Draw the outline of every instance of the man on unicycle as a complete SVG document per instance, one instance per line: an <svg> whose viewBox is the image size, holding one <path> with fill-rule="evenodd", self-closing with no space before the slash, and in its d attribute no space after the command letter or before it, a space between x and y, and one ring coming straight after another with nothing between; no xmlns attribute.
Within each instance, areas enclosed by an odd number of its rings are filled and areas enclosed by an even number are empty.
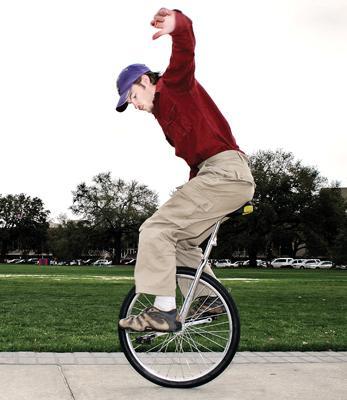
<svg viewBox="0 0 347 400"><path fill-rule="evenodd" d="M238 209L253 197L255 185L248 163L248 158L238 146L228 123L205 90L195 78L195 63L194 56L195 40L191 20L180 11L161 8L154 16L151 25L159 30L153 35L153 40L168 33L172 38L172 51L169 66L162 75L151 71L145 64L132 64L121 71L117 81L117 85L120 98L117 105L117 111L124 112L130 103L138 110L152 113L162 128L167 140L175 149L175 154L185 160L190 168L189 181L177 190L170 199L157 210L140 228L137 262L135 268L136 293L143 293L155 296L154 304L137 315L132 315L120 320L118 325L122 328L140 332L147 331L174 332L180 329L181 323L177 317L176 300L176 266L185 266L197 268L202 258L202 251L199 245L210 235L212 226L224 216ZM228 76L228 64L221 64L219 73ZM214 276L210 267L206 266L204 272Z"/></svg>

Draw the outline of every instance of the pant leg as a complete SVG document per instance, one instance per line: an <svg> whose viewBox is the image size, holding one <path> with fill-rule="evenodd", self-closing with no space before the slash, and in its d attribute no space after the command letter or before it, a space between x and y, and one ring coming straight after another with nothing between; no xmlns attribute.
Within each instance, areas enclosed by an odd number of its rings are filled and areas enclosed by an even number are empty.
<svg viewBox="0 0 347 400"><path fill-rule="evenodd" d="M195 208L195 204L189 199L184 198L177 194L175 195L140 227L140 232L137 259L135 270L135 284L137 293L145 293L157 295L174 296L176 291L176 266L188 266L193 268L197 268L202 258L202 251L198 246L208 234L210 230L210 225L215 222L202 220L194 223L194 227L191 227L191 231L199 232L199 235L189 233L178 224L170 221L166 218L167 213L163 211L164 206L172 206L177 203L180 207L182 212L190 207ZM214 276L211 269L208 265L204 270ZM206 235L200 237L201 231ZM190 218L186 217L186 221Z"/></svg>
<svg viewBox="0 0 347 400"><path fill-rule="evenodd" d="M191 239L187 240L178 241L176 248L176 266L184 266L196 269L199 265L202 259L203 255L203 251L199 245L206 239L210 236L214 229L214 225L208 229L196 238ZM216 278L216 277L209 265L206 265L204 271L213 277Z"/></svg>
<svg viewBox="0 0 347 400"><path fill-rule="evenodd" d="M183 241L178 241L176 249L176 266L184 266L197 269L201 262L202 261L203 253L202 249L198 246L208 237L210 236L215 226L213 226L197 238L189 240ZM185 279L178 279L177 284L183 296L186 297L188 291L192 281ZM201 296L206 296L210 295L211 290L200 286L196 292L196 297ZM204 272L208 274L217 279L211 268L208 263L204 268Z"/></svg>
<svg viewBox="0 0 347 400"><path fill-rule="evenodd" d="M253 197L254 189L254 182L246 160L239 152L228 151L219 154L207 160L201 165L198 175L187 183L180 189L143 224L140 229L139 246L135 274L136 292L160 295L175 296L176 284L175 278L176 268L176 258L183 259L196 263L198 254L196 248L190 255L182 256L178 242L182 244L199 241L204 233L208 235L208 231L214 223L225 215L237 209Z"/></svg>

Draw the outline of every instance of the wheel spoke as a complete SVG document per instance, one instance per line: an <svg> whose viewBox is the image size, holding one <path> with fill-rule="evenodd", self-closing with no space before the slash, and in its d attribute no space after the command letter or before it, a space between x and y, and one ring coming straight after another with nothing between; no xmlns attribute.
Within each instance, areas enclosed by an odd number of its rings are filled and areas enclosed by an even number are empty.
<svg viewBox="0 0 347 400"><path fill-rule="evenodd" d="M197 326L195 329L195 332L202 333L202 334L205 333L207 335L211 335L217 338L224 339L222 340L227 340L227 338L223 336L219 335L213 332L229 332L227 331L212 331L198 328Z"/></svg>
<svg viewBox="0 0 347 400"><path fill-rule="evenodd" d="M204 335L196 330L194 330L194 332L195 334L200 336L216 345L224 349L224 346L221 344L213 340L209 337L205 335Z"/></svg>
<svg viewBox="0 0 347 400"><path fill-rule="evenodd" d="M199 358L201 358L203 364L207 365L206 361L203 356L199 349L196 345L194 341L190 336L188 332L187 335L189 337L184 337L183 340L185 340L189 342L189 345L192 345L195 350L197 353ZM200 369L200 374L201 372L201 367Z"/></svg>
<svg viewBox="0 0 347 400"><path fill-rule="evenodd" d="M206 362L206 358L209 359L203 355L205 354L201 352L199 348L196 344L194 340L191 337L189 332L186 334L189 336L189 340L191 341L194 347L198 353L204 364L207 365L208 363ZM209 360L212 365L214 362L215 361Z"/></svg>

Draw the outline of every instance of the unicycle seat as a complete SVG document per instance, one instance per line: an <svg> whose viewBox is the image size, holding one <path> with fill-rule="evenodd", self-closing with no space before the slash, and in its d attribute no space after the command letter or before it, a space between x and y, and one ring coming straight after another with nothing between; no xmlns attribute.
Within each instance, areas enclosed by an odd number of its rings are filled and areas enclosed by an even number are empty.
<svg viewBox="0 0 347 400"><path fill-rule="evenodd" d="M238 209L225 216L228 217L233 217L241 215L247 215L252 213L253 211L253 203L250 201L248 201L242 206Z"/></svg>

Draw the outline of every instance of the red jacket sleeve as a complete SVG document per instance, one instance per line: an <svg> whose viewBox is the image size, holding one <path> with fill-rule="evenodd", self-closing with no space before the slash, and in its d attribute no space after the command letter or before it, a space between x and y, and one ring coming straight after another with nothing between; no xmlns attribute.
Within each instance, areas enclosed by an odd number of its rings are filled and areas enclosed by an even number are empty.
<svg viewBox="0 0 347 400"><path fill-rule="evenodd" d="M195 62L194 58L195 40L192 26L192 22L189 18L179 11L175 10L176 25L175 30L171 33L172 39L172 51L169 65L162 77L165 84L175 90L180 91L189 89L194 84Z"/></svg>

